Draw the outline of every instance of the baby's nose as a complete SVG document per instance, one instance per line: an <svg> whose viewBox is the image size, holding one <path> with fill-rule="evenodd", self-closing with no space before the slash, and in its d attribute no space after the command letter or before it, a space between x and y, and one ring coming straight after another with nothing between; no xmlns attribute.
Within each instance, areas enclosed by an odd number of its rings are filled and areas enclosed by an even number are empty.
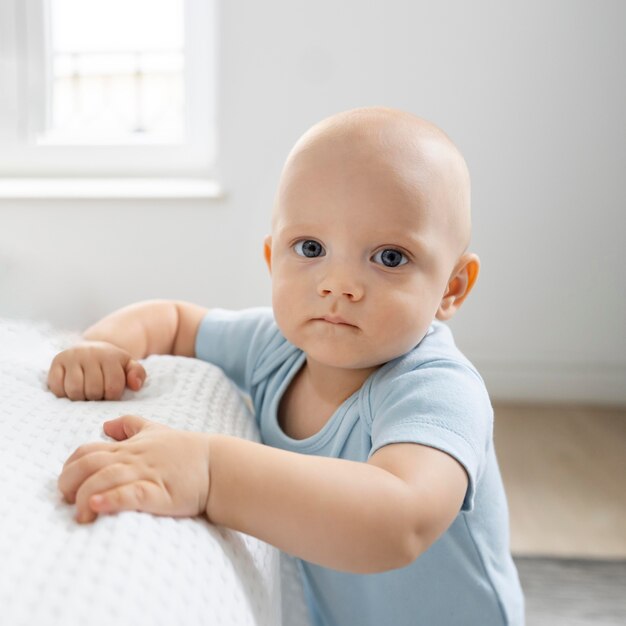
<svg viewBox="0 0 626 626"><path fill-rule="evenodd" d="M329 272L318 282L318 294L323 297L332 295L339 296L344 296L353 301L357 301L363 298L364 288L362 283L355 274L348 271L344 269Z"/></svg>

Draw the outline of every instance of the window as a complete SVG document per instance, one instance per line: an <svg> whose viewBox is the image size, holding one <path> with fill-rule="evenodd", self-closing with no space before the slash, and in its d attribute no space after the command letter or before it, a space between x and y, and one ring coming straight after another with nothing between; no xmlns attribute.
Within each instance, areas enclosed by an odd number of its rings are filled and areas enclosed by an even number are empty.
<svg viewBox="0 0 626 626"><path fill-rule="evenodd" d="M216 144L215 96L216 24L215 0L1 0L0 5L0 175L4 177L81 177L192 178L209 180L215 172Z"/></svg>
<svg viewBox="0 0 626 626"><path fill-rule="evenodd" d="M45 89L45 108L40 118L44 122L36 140L40 143L101 145L105 144L134 145L145 143L180 143L184 137L184 65L183 0L133 0L111 0L95 3L82 0L49 0L48 27L43 39L47 42L44 60L48 67Z"/></svg>

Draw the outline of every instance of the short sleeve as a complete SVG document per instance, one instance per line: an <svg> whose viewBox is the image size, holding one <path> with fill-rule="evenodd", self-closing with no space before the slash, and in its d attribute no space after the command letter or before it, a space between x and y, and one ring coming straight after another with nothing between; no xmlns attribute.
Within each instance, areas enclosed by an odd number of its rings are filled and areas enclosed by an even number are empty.
<svg viewBox="0 0 626 626"><path fill-rule="evenodd" d="M252 376L263 354L275 344L281 342L280 334L275 324L271 309L260 307L238 311L232 311L221 309L211 309L202 320L198 329L195 342L196 358L210 362L221 368L227 376L244 391L249 392L253 383Z"/></svg>
<svg viewBox="0 0 626 626"><path fill-rule="evenodd" d="M450 455L463 465L469 478L468 489L461 509L469 512L473 508L476 486L486 462L486 457L492 437L493 411L484 383L478 373L465 363L448 360L437 360L398 374L392 370L380 378L370 391L370 408L372 449L370 456L380 448L391 443L412 442L436 448Z"/></svg>

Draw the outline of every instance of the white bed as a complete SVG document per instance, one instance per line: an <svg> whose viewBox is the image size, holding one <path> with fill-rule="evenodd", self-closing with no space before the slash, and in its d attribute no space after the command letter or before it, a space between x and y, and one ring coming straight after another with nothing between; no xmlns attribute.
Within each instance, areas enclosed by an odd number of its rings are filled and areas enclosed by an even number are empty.
<svg viewBox="0 0 626 626"><path fill-rule="evenodd" d="M143 362L149 376L140 392L126 391L120 402L73 402L55 397L46 387L47 370L55 353L74 342L79 335L53 328L49 324L0 319L0 592L0 623L4 626L145 625L278 625L298 626L307 624L302 592L293 559L255 538L209 524L204 518L180 519L135 512L100 517L91 525L78 525L74 520L74 506L63 501L55 483L65 460L79 444L106 438L101 423L119 415L133 413L178 428L195 431L219 432L259 441L256 425L241 395L219 369L199 360L167 356L151 356Z"/></svg>

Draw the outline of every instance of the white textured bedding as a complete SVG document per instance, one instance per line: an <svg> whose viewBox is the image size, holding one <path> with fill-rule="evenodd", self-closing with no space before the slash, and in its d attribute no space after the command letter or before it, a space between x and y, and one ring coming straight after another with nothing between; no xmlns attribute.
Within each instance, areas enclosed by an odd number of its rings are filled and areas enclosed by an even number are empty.
<svg viewBox="0 0 626 626"><path fill-rule="evenodd" d="M78 525L74 520L74 506L64 503L55 483L65 460L79 445L100 439L109 440L102 432L103 421L131 412L179 429L224 433L258 441L258 430L245 403L230 381L215 367L199 360L167 356L150 356L142 362L149 376L140 392L126 391L120 402L77 402L56 398L46 387L47 370L54 355L79 337L44 324L0 319L0 573L0 623L4 626L145 625L274 625L282 623L293 626L306 623L301 588L292 559L253 537L212 525L202 518L187 519L160 517L134 511L100 517L91 525Z"/></svg>

